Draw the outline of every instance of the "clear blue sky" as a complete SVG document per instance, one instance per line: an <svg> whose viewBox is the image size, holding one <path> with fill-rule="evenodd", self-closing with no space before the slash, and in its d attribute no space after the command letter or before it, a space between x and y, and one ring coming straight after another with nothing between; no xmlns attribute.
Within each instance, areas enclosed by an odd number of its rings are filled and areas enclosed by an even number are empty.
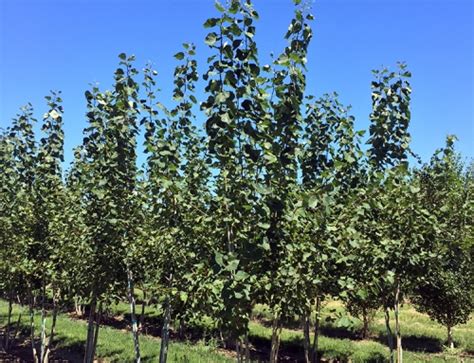
<svg viewBox="0 0 474 363"><path fill-rule="evenodd" d="M174 61L172 55L178 51L182 42L196 42L201 72L209 50L203 41L206 32L202 25L206 18L217 14L211 0L0 0L0 127L7 127L21 105L32 101L39 119L46 109L43 97L51 89L62 89L65 109L66 161L71 161L72 148L82 142L82 129L86 126L84 93L89 83L97 81L104 88L110 88L119 52L135 54L140 67L151 59L158 71L163 100L170 99ZM358 128L367 128L370 109L370 94L371 68L395 65L397 61L406 61L413 74L412 122L411 129L414 150L426 161L434 150L443 145L446 134L455 133L459 138L458 149L467 157L474 158L474 123L473 0L316 0L313 7L315 36L309 54L309 91L317 96L336 90L344 103L352 105ZM257 26L257 39L261 56L265 57L272 51L278 54L284 46L283 37L292 15L292 2L288 0L253 0L261 18Z"/></svg>

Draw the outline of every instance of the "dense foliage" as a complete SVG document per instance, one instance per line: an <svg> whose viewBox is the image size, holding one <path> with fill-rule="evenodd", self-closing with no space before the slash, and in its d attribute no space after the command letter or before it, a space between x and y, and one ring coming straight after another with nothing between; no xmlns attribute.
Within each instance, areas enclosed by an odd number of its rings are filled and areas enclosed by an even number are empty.
<svg viewBox="0 0 474 363"><path fill-rule="evenodd" d="M43 118L41 139L34 132L33 108L28 104L0 136L0 223L1 293L11 303L16 300L29 307L31 320L39 307L42 319L39 347L35 343L35 330L31 323L32 352L37 362L46 362L53 343L57 311L75 306L78 314L89 313L84 362L93 362L101 319L113 301L128 300L136 362L140 362L140 322L136 311L137 287L142 291L141 301L157 307L161 317L161 362L166 362L169 334L203 319L211 320L224 345L235 348L239 361L249 361L248 327L254 305L265 304L273 316L270 362L277 362L282 326L288 318L301 317L306 361L317 362L321 303L327 299L341 299L364 322L362 336L366 337L371 317L378 308L385 310L391 359L396 345L398 362L402 362L402 341L398 310L407 297L448 329L448 345L453 346L452 327L466 321L473 309L474 293L473 251L474 191L473 167L462 164L454 149L454 138L449 136L446 147L436 153L428 164L411 168L407 160L414 155L410 148L410 73L402 63L396 72L385 69L373 72L371 124L365 141L365 130L357 130L350 108L341 104L336 93L318 98L306 92L307 51L312 37L310 8L296 0L294 15L285 38L288 46L269 65L261 65L255 38L258 14L249 0L230 0L226 6L216 3L219 16L208 19L203 26L209 31L205 41L211 52L205 73L198 74L195 45L186 43L175 56L173 102L158 102L157 73L149 64L141 72L134 66L135 58L121 53L112 91L101 91L96 85L86 92L87 122L82 145L75 149L75 158L68 171L63 174L63 111L59 92L46 97L48 108ZM204 83L205 98L199 103L194 91ZM394 311L396 344L390 326L390 312ZM146 163L139 167L136 155L146 154ZM48 313L53 317L49 334L45 329ZM202 133L195 123L202 116L205 121ZM9 346L9 320L4 345Z"/></svg>

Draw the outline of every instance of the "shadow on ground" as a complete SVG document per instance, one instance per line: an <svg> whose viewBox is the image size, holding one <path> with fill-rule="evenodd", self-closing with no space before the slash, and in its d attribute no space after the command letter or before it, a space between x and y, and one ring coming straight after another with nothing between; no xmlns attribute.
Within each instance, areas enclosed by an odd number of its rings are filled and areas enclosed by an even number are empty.
<svg viewBox="0 0 474 363"><path fill-rule="evenodd" d="M402 337L402 345L404 350L409 351L416 352L435 353L439 353L443 351L443 343L441 340L434 338L421 336L407 335ZM388 347L387 335L380 333L377 339L378 342L387 346Z"/></svg>

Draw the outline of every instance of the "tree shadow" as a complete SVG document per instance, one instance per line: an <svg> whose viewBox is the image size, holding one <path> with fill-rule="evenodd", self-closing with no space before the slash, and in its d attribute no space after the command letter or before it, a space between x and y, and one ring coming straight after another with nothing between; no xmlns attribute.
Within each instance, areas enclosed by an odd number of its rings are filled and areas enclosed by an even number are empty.
<svg viewBox="0 0 474 363"><path fill-rule="evenodd" d="M294 339L282 341L280 345L279 354L279 361L284 362L305 362L304 355L303 340L298 337L292 338ZM259 336L250 335L249 336L249 341L252 347L250 351L251 360L257 362L267 362L271 349L271 339Z"/></svg>
<svg viewBox="0 0 474 363"><path fill-rule="evenodd" d="M404 350L409 351L415 352L434 353L439 353L443 351L443 343L440 339L429 337L423 336L407 335L402 337L402 346ZM383 333L379 333L379 335L376 340L382 344L388 347L387 335Z"/></svg>
<svg viewBox="0 0 474 363"><path fill-rule="evenodd" d="M156 362L157 360L157 356L155 355L146 355L141 357L141 361L145 363L152 362Z"/></svg>
<svg viewBox="0 0 474 363"><path fill-rule="evenodd" d="M389 360L385 355L380 352L375 352L372 354L374 355L363 361L366 363L382 363L389 362Z"/></svg>
<svg viewBox="0 0 474 363"><path fill-rule="evenodd" d="M64 362L82 362L86 343L78 338L73 338L65 336L59 332L55 335L52 348L50 353L49 360L51 362L63 363ZM10 347L7 353L8 357L8 360L0 360L2 362L13 362L17 361L22 362L34 362L30 336L29 324L21 323L19 329L17 337L10 341ZM108 351L109 354L119 354L123 353L123 350ZM37 348L40 344L39 337L35 337L35 344Z"/></svg>
<svg viewBox="0 0 474 363"><path fill-rule="evenodd" d="M56 362L60 363L65 362L79 362L83 360L83 356L82 352L84 349L84 345L78 342L70 342L63 345L63 337L58 337L55 341L49 357L49 362ZM12 362L16 361L25 362L34 362L30 337L26 334L21 333L16 339L12 341L9 350L8 349L9 360L1 360L7 362ZM39 339L35 339L35 345L39 347Z"/></svg>
<svg viewBox="0 0 474 363"><path fill-rule="evenodd" d="M345 339L354 340L361 340L360 334L355 331L346 328L333 326L334 325L326 324L328 325L323 325L320 327L320 331L321 335L331 338Z"/></svg>
<svg viewBox="0 0 474 363"><path fill-rule="evenodd" d="M330 338L334 338L356 340L361 340L360 334L357 331L342 327L337 327L330 323L322 323L320 326L320 334ZM301 322L302 321L290 320L285 322L281 325L285 328L293 330L303 330ZM271 328L272 322L268 320L264 319L259 319L258 322L262 325L267 328Z"/></svg>

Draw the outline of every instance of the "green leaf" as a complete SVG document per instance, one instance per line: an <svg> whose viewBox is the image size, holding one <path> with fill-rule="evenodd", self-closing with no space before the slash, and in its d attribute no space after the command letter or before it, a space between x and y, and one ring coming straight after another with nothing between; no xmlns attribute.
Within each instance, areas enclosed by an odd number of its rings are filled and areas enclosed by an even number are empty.
<svg viewBox="0 0 474 363"><path fill-rule="evenodd" d="M265 153L264 155L264 159L270 164L276 163L278 160L276 156L272 154L268 153Z"/></svg>
<svg viewBox="0 0 474 363"><path fill-rule="evenodd" d="M183 52L179 52L175 54L174 57L179 60L185 59L184 58L185 54Z"/></svg>
<svg viewBox="0 0 474 363"><path fill-rule="evenodd" d="M222 253L216 252L215 256L215 260L218 265L220 266L224 266L223 257Z"/></svg>
<svg viewBox="0 0 474 363"><path fill-rule="evenodd" d="M215 1L215 5L214 3L216 9L220 12L225 12L225 8L224 7L219 1Z"/></svg>
<svg viewBox="0 0 474 363"><path fill-rule="evenodd" d="M415 186L410 186L410 189L411 193L416 194L418 194L420 192L420 188Z"/></svg>
<svg viewBox="0 0 474 363"><path fill-rule="evenodd" d="M205 43L210 46L212 46L216 43L217 39L217 34L215 33L210 33L206 36L205 41Z"/></svg>
<svg viewBox="0 0 474 363"><path fill-rule="evenodd" d="M184 302L186 302L188 298L188 294L185 292L180 292L180 300Z"/></svg>
<svg viewBox="0 0 474 363"><path fill-rule="evenodd" d="M219 19L217 18L209 18L209 20L208 18L204 24L204 28L210 28L216 26L216 25L219 21Z"/></svg>
<svg viewBox="0 0 474 363"><path fill-rule="evenodd" d="M264 195L268 195L272 193L272 192L271 188L266 187L265 185L259 184L255 184L255 189L259 194Z"/></svg>
<svg viewBox="0 0 474 363"><path fill-rule="evenodd" d="M234 259L230 261L226 268L227 270L231 271L235 271L237 268L240 262L238 259Z"/></svg>
<svg viewBox="0 0 474 363"><path fill-rule="evenodd" d="M308 199L308 207L312 209L313 209L317 206L318 202L318 200L317 196L311 195Z"/></svg>
<svg viewBox="0 0 474 363"><path fill-rule="evenodd" d="M244 271L240 270L236 273L235 278L237 281L241 281L247 279L249 275L249 274Z"/></svg>

